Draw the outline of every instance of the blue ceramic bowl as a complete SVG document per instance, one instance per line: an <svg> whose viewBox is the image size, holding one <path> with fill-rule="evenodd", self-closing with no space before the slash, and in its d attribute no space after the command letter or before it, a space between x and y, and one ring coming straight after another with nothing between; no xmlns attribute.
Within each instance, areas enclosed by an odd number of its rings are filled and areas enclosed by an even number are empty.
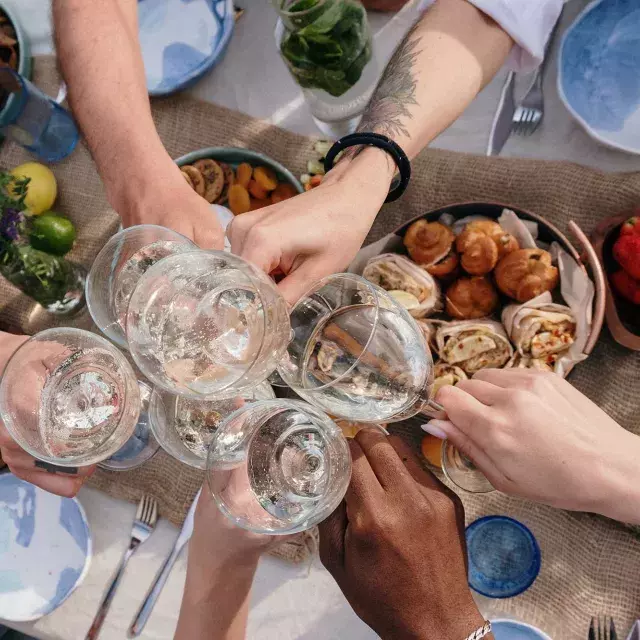
<svg viewBox="0 0 640 640"><path fill-rule="evenodd" d="M231 38L235 22L233 0L138 0L140 39L148 91L152 97L165 96L193 85L200 77L216 65L222 57Z"/></svg>
<svg viewBox="0 0 640 640"><path fill-rule="evenodd" d="M568 110L593 138L608 146L640 155L640 5L637 0L597 0L587 6L564 35L561 46L558 70L558 92Z"/></svg>
<svg viewBox="0 0 640 640"><path fill-rule="evenodd" d="M552 640L549 636L537 628L525 623L513 620L503 619L492 620L492 630L495 640Z"/></svg>

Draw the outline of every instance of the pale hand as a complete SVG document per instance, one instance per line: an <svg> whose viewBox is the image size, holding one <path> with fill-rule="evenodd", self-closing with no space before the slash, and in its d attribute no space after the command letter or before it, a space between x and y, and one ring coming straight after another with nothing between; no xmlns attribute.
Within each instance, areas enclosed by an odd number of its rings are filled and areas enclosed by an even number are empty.
<svg viewBox="0 0 640 640"><path fill-rule="evenodd" d="M36 467L36 460L26 452L14 441L0 420L0 455L14 475L43 489L52 493L66 497L71 497L75 496L85 481L95 470L95 466L81 467L76 474L70 474L50 473ZM29 337L0 332L0 371L3 371L9 359L13 354ZM28 420L37 414L29 404L29 400L35 397L27 392L35 390L36 379L40 378L35 371L25 371L20 391L24 400L23 419ZM46 367L47 350L41 344L33 345L43 353L42 366Z"/></svg>
<svg viewBox="0 0 640 640"><path fill-rule="evenodd" d="M391 178L389 161L384 152L376 149L367 149L353 160L342 162L327 175L321 185L308 192L258 211L245 213L234 218L227 232L233 252L258 266L267 273L283 272L286 276L278 285L288 304L293 304L319 279L345 269L359 250L387 194Z"/></svg>
<svg viewBox="0 0 640 640"><path fill-rule="evenodd" d="M616 503L638 504L637 461L640 457L640 438L625 430L568 382L555 374L521 369L481 370L472 379L441 388L436 399L444 407L449 420L433 420L423 428L434 435L447 438L476 464L497 490L566 509L592 511L624 520L625 514L617 511Z"/></svg>

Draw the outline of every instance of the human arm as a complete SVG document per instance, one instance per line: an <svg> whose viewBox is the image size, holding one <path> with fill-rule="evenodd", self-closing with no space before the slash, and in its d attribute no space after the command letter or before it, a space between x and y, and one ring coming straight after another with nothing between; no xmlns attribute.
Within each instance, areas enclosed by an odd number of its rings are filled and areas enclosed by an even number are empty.
<svg viewBox="0 0 640 640"><path fill-rule="evenodd" d="M223 248L223 234L208 204L192 190L165 149L155 127L152 117L138 36L137 0L53 0L53 11L57 53L61 69L68 86L69 101L92 154L105 187L108 200L121 217L125 226L147 223L165 226L182 233L206 248Z"/></svg>
<svg viewBox="0 0 640 640"><path fill-rule="evenodd" d="M205 485L200 497L195 516L194 532L189 544L187 576L178 625L175 636L176 640L241 640L245 637L251 587L260 555L279 540L271 536L254 534L234 526L218 509Z"/></svg>
<svg viewBox="0 0 640 640"><path fill-rule="evenodd" d="M478 466L496 488L504 492L565 509L595 512L625 522L640 524L640 489L638 466L640 455L640 437L624 429L568 382L555 374L519 369L481 370L472 379L441 388L436 399L445 409L449 420L434 420L422 428L439 437L446 437Z"/></svg>
<svg viewBox="0 0 640 640"><path fill-rule="evenodd" d="M384 640L463 640L485 623L471 595L467 581L464 511L460 500L434 476L424 470L408 446L397 437L387 438L377 430L364 428L350 444L353 461L352 480L343 503L320 527L320 554L322 562L332 575L357 615Z"/></svg>
<svg viewBox="0 0 640 640"><path fill-rule="evenodd" d="M77 474L55 473L50 473L36 466L36 459L21 448L13 439L0 419L0 456L14 475L23 480L52 493L66 497L72 497L76 495L82 485L95 469L95 465L78 469ZM15 351L27 340L28 336L0 332L0 372L3 371L8 361ZM28 396L28 384L23 391L25 400Z"/></svg>
<svg viewBox="0 0 640 640"><path fill-rule="evenodd" d="M383 134L395 140L411 158L457 118L505 60L512 46L512 39L492 20L465 0L439 0L421 19L394 54L364 114L359 129ZM288 275L280 285L287 300L292 303L318 278L345 268L358 251L388 193L395 169L392 159L382 150L368 148L357 155L351 154L341 160L316 189L280 204L240 216L233 220L229 233L233 250L268 271L278 268Z"/></svg>

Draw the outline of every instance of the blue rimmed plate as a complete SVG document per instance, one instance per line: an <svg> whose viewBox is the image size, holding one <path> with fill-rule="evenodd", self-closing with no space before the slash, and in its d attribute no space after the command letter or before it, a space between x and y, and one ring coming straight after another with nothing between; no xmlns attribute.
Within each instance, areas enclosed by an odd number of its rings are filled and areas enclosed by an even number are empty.
<svg viewBox="0 0 640 640"><path fill-rule="evenodd" d="M640 155L640 37L640 5L637 0L597 0L586 7L563 37L558 68L558 93L570 112L593 138L608 146Z"/></svg>
<svg viewBox="0 0 640 640"><path fill-rule="evenodd" d="M220 60L230 40L235 23L233 0L138 0L140 42L143 56L148 91L151 96L165 96L188 87L194 83Z"/></svg>
<svg viewBox="0 0 640 640"><path fill-rule="evenodd" d="M63 603L83 580L89 567L92 551L90 531L84 511L77 500L59 497L44 491L9 474L0 475L0 619L15 622L34 620L48 614Z"/></svg>
<svg viewBox="0 0 640 640"><path fill-rule="evenodd" d="M492 630L495 640L552 640L549 636L536 627L519 621L504 619L492 620Z"/></svg>

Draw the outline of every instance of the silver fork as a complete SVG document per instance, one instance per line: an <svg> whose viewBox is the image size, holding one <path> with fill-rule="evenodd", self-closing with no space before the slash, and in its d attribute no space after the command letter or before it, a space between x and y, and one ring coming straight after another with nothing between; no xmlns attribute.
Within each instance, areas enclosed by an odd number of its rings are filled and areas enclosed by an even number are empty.
<svg viewBox="0 0 640 640"><path fill-rule="evenodd" d="M156 526L158 514L157 500L145 494L140 501L133 525L129 547L124 554L113 579L101 603L97 613L84 640L95 640L99 634L108 611L127 564L129 560L139 545L143 543L150 535Z"/></svg>
<svg viewBox="0 0 640 640"><path fill-rule="evenodd" d="M547 42L545 47L543 60L536 70L530 87L524 98L516 109L513 116L513 134L527 136L535 132L543 120L544 114L544 104L543 83L544 73L550 56L549 55L554 38L561 20L562 13L561 13Z"/></svg>
<svg viewBox="0 0 640 640"><path fill-rule="evenodd" d="M599 614L597 617L592 617L588 636L588 640L617 640L617 635L613 619L612 617L604 615L602 618Z"/></svg>

